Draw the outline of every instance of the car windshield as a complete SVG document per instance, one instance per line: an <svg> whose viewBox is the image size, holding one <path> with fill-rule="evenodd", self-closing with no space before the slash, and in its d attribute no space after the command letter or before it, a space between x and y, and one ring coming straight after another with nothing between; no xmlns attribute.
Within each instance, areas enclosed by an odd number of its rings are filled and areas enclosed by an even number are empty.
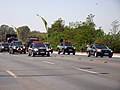
<svg viewBox="0 0 120 90"><path fill-rule="evenodd" d="M106 45L102 44L96 44L96 46L95 44L96 48L101 49L108 49L108 47Z"/></svg>
<svg viewBox="0 0 120 90"><path fill-rule="evenodd" d="M48 47L51 47L50 44L44 44Z"/></svg>
<svg viewBox="0 0 120 90"><path fill-rule="evenodd" d="M2 43L2 46L9 46L9 44L7 43Z"/></svg>
<svg viewBox="0 0 120 90"><path fill-rule="evenodd" d="M35 48L44 47L46 46L43 44L38 43L34 45Z"/></svg>
<svg viewBox="0 0 120 90"><path fill-rule="evenodd" d="M65 42L65 46L71 46L73 45L69 42Z"/></svg>
<svg viewBox="0 0 120 90"><path fill-rule="evenodd" d="M14 45L17 46L22 45L22 42L15 42Z"/></svg>

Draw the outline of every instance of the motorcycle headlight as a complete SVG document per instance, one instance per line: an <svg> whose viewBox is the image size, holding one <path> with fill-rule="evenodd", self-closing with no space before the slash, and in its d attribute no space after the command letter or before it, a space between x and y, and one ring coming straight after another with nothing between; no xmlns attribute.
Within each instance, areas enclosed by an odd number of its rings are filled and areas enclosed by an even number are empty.
<svg viewBox="0 0 120 90"><path fill-rule="evenodd" d="M34 51L38 51L38 49L36 48L34 48Z"/></svg>

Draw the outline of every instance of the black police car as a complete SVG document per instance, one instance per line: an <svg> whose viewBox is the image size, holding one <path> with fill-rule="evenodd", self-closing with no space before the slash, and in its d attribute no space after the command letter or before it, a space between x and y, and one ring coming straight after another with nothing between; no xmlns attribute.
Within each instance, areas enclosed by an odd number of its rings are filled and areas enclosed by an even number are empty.
<svg viewBox="0 0 120 90"><path fill-rule="evenodd" d="M19 52L21 55L23 51L24 54L26 54L26 48L22 43L21 41L14 41L10 43L9 48L9 54L14 54L15 52Z"/></svg>
<svg viewBox="0 0 120 90"><path fill-rule="evenodd" d="M44 43L49 51L49 52L53 53L53 49L51 45L51 44L48 43Z"/></svg>
<svg viewBox="0 0 120 90"><path fill-rule="evenodd" d="M49 51L45 45L45 44L42 43L44 42L34 42L29 46L28 51L28 56L30 56L34 57L36 55L40 55L44 56L45 55L50 56L50 55Z"/></svg>
<svg viewBox="0 0 120 90"><path fill-rule="evenodd" d="M112 58L113 54L113 51L107 47L104 43L98 42L94 44L93 44L89 46L88 45L87 52L89 58L92 54L93 55L96 57L101 56L99 57L108 56L110 58Z"/></svg>
<svg viewBox="0 0 120 90"><path fill-rule="evenodd" d="M9 51L9 43L7 42L1 42L0 45L0 52L2 53L4 51Z"/></svg>
<svg viewBox="0 0 120 90"><path fill-rule="evenodd" d="M64 53L62 54L68 53L69 56L70 53L74 53L72 54L75 55L76 50L74 46L73 46L71 42L68 41L70 40L64 40L64 41L60 43L61 44L57 46L58 53L59 55L62 51Z"/></svg>

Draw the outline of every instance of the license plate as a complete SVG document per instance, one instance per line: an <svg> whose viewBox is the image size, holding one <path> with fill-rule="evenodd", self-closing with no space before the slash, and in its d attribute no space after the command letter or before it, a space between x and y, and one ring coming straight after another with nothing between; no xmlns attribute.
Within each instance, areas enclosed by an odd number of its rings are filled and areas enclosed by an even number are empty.
<svg viewBox="0 0 120 90"><path fill-rule="evenodd" d="M109 55L109 53L104 53L105 55Z"/></svg>
<svg viewBox="0 0 120 90"><path fill-rule="evenodd" d="M5 48L5 50L8 50L8 48Z"/></svg>
<svg viewBox="0 0 120 90"><path fill-rule="evenodd" d="M44 52L39 52L42 53L46 53Z"/></svg>
<svg viewBox="0 0 120 90"><path fill-rule="evenodd" d="M69 51L72 51L72 49L69 49Z"/></svg>

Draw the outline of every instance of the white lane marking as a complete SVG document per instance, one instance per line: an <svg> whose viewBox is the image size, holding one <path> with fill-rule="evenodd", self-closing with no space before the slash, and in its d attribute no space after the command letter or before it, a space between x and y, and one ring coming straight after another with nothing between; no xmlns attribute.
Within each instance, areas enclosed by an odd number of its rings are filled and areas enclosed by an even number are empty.
<svg viewBox="0 0 120 90"><path fill-rule="evenodd" d="M6 71L6 72L15 78L18 76L13 73L14 72L8 71Z"/></svg>
<svg viewBox="0 0 120 90"><path fill-rule="evenodd" d="M50 64L54 64L56 63L46 61L42 61L45 63Z"/></svg>
<svg viewBox="0 0 120 90"><path fill-rule="evenodd" d="M77 68L76 67L77 70L86 72L94 74L100 74L97 72L91 71L83 69Z"/></svg>

